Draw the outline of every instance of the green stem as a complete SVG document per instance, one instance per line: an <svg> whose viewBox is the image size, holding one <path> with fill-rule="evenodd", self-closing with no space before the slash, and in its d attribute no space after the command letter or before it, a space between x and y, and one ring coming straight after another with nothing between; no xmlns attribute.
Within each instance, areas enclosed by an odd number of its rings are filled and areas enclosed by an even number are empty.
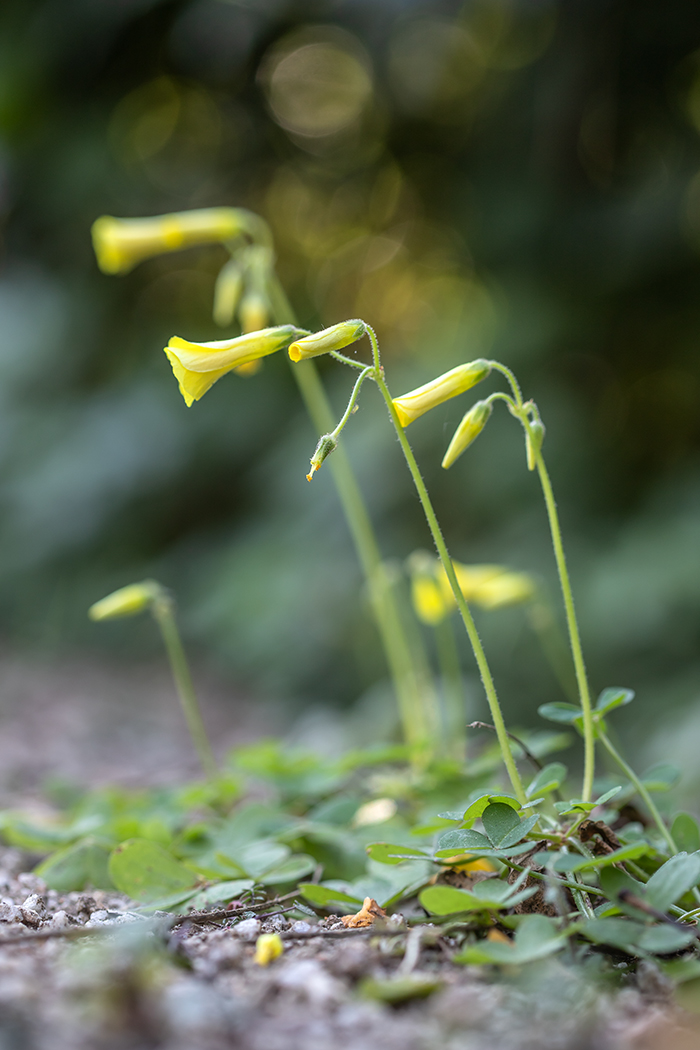
<svg viewBox="0 0 700 1050"><path fill-rule="evenodd" d="M429 721L425 708L425 698L433 693L416 667L391 584L387 579L379 548L360 489L343 446L339 445L328 462L343 510L369 590L371 604L380 634L396 695L404 738L417 759L430 741ZM334 428L334 417L314 362L307 360L290 366L310 418L320 434L328 433ZM276 276L271 273L269 287L275 322L280 323L295 323L294 312Z"/></svg>
<svg viewBox="0 0 700 1050"><path fill-rule="evenodd" d="M633 784L645 803L658 829L674 855L678 852L678 848L669 830L666 826L647 788L634 771L616 749L608 737L599 726L598 735L601 742L616 763Z"/></svg>
<svg viewBox="0 0 700 1050"><path fill-rule="evenodd" d="M492 676L475 623L458 583L452 562L438 521L417 463L400 422L378 361L378 352L373 338L373 348L378 366L375 379L384 399L415 486L439 556L451 587L471 644L484 687L504 762L514 791L521 804L526 804L527 798L513 756Z"/></svg>
<svg viewBox="0 0 700 1050"><path fill-rule="evenodd" d="M445 738L447 749L459 762L464 762L466 755L465 707L458 651L450 617L446 617L434 626L439 665L442 679L445 708Z"/></svg>
<svg viewBox="0 0 700 1050"><path fill-rule="evenodd" d="M192 741L206 776L214 780L220 773L207 736L175 618L172 599L165 594L154 600L152 607L153 615L160 629L170 664L176 687Z"/></svg>
<svg viewBox="0 0 700 1050"><path fill-rule="evenodd" d="M588 683L570 582L561 536L558 514L550 480L541 452L536 453L536 463L545 499L554 551L565 608L569 636L583 717L584 753L584 770L582 796L583 801L590 801L592 796L595 761L595 755L593 715Z"/></svg>
<svg viewBox="0 0 700 1050"><path fill-rule="evenodd" d="M373 371L373 366L366 366L358 378L354 386L344 414L332 432L330 436L337 440L354 409L362 386L365 380Z"/></svg>

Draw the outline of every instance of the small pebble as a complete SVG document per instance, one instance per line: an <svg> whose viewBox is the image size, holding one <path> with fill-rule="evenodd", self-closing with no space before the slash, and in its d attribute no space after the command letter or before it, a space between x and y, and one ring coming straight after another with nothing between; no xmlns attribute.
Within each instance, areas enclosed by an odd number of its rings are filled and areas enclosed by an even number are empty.
<svg viewBox="0 0 700 1050"><path fill-rule="evenodd" d="M291 927L291 932L296 933L308 933L312 931L312 927L309 923L302 920L294 922Z"/></svg>
<svg viewBox="0 0 700 1050"><path fill-rule="evenodd" d="M13 923L22 922L23 920L20 908L11 901L4 898L0 903L0 922Z"/></svg>
<svg viewBox="0 0 700 1050"><path fill-rule="evenodd" d="M237 925L233 927L233 932L238 936L248 940L256 939L260 931L261 923L259 919L255 918L250 918L241 921Z"/></svg>

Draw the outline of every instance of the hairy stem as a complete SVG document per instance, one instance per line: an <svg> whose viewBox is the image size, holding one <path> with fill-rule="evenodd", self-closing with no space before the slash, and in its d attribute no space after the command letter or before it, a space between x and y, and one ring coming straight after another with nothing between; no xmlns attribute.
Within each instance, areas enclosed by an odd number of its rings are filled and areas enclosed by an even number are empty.
<svg viewBox="0 0 700 1050"><path fill-rule="evenodd" d="M633 784L645 803L659 831L668 845L673 855L678 854L678 848L669 830L665 824L647 788L641 780L616 749L608 737L599 726L598 735L601 742L615 762Z"/></svg>
<svg viewBox="0 0 700 1050"><path fill-rule="evenodd" d="M164 595L155 600L152 607L153 615L161 631L176 687L191 738L206 776L213 779L220 774L203 722L202 717L176 621L172 601L168 596Z"/></svg>
<svg viewBox="0 0 700 1050"><path fill-rule="evenodd" d="M541 452L536 453L536 463L544 495L557 567L564 603L569 636L583 717L584 743L584 769L582 795L583 801L591 801L595 763L595 751L593 717L591 699L568 571L562 541L558 514L550 480Z"/></svg>

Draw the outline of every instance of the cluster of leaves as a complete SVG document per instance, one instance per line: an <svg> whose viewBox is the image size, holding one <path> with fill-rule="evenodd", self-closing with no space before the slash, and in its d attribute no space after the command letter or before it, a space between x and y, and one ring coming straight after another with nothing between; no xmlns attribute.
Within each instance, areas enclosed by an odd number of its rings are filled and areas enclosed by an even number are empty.
<svg viewBox="0 0 700 1050"><path fill-rule="evenodd" d="M635 808L635 783L598 782L595 803L565 796L567 769L560 761L541 766L539 759L568 744L563 734L539 733L528 738L527 753L541 767L527 788L527 804L493 789L499 752L487 747L465 775L457 765L442 763L416 773L399 746L354 753L334 762L309 753L289 753L276 741L263 741L232 754L229 774L213 782L137 793L114 790L92 791L73 800L49 824L7 811L0 817L4 841L44 857L35 870L55 889L115 888L138 900L145 909L207 909L228 902L292 892L302 910L352 912L369 896L387 910L400 906L409 919L447 925L460 946L455 961L475 964L518 965L566 950L578 957L601 951L615 958L674 957L669 966L695 977L699 971L697 917L700 913L700 826L690 814L677 813L669 826L655 826L641 807ZM626 690L604 692L596 708L599 729L609 711L632 698ZM673 778L669 766L640 780L646 792L667 792ZM568 712L565 719L575 725L579 715Z"/></svg>

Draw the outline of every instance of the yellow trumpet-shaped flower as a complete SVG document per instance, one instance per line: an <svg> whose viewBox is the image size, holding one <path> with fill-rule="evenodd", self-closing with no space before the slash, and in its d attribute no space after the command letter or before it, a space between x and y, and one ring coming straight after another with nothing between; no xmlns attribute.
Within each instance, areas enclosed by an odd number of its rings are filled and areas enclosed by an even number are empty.
<svg viewBox="0 0 700 1050"><path fill-rule="evenodd" d="M474 600L478 604L487 609L493 609L514 604L519 604L531 601L535 595L536 586L532 578L526 573L505 572L497 576L484 581L475 593Z"/></svg>
<svg viewBox="0 0 700 1050"><path fill-rule="evenodd" d="M329 328L313 333L293 342L289 347L288 351L290 359L296 362L341 349L362 338L366 333L367 327L361 319L353 319L335 325Z"/></svg>
<svg viewBox="0 0 700 1050"><path fill-rule="evenodd" d="M483 430L492 412L492 405L485 401L477 401L464 416L455 433L442 460L442 467L447 470L462 454Z"/></svg>
<svg viewBox="0 0 700 1050"><path fill-rule="evenodd" d="M92 605L88 611L89 618L95 621L133 616L151 607L154 601L164 593L160 584L153 580L146 580L120 588Z"/></svg>
<svg viewBox="0 0 700 1050"><path fill-rule="evenodd" d="M394 399L393 404L397 412L402 427L406 427L426 412L448 400L466 391L490 375L491 368L488 362L482 359L478 359L471 362L460 365L424 385Z"/></svg>
<svg viewBox="0 0 700 1050"><path fill-rule="evenodd" d="M144 218L122 219L104 215L93 222L92 233L93 244L99 268L106 274L125 274L141 261L159 254L174 251L195 245L216 243L230 240L242 232L243 226L239 212L232 208L208 208Z"/></svg>
<svg viewBox="0 0 700 1050"><path fill-rule="evenodd" d="M471 565L466 565L453 561L453 565L461 592L467 601L479 602L479 596L484 588L492 581L499 578L508 571L502 566L493 564ZM442 586L452 597L452 592L446 576L443 570L440 580Z"/></svg>
<svg viewBox="0 0 700 1050"><path fill-rule="evenodd" d="M281 956L284 951L284 946L279 934L274 933L272 934L263 934L257 937L254 956L254 962L259 965L264 967Z"/></svg>
<svg viewBox="0 0 700 1050"><path fill-rule="evenodd" d="M260 330L231 339L199 343L190 342L177 336L172 337L164 351L167 355L180 386L180 391L188 407L201 398L217 380L229 372L242 366L283 349L303 331L291 325L285 325Z"/></svg>
<svg viewBox="0 0 700 1050"><path fill-rule="evenodd" d="M417 616L420 621L430 626L436 626L449 615L454 607L454 599L451 593L448 599L435 577L424 575L414 575L411 581L411 597L413 606Z"/></svg>

